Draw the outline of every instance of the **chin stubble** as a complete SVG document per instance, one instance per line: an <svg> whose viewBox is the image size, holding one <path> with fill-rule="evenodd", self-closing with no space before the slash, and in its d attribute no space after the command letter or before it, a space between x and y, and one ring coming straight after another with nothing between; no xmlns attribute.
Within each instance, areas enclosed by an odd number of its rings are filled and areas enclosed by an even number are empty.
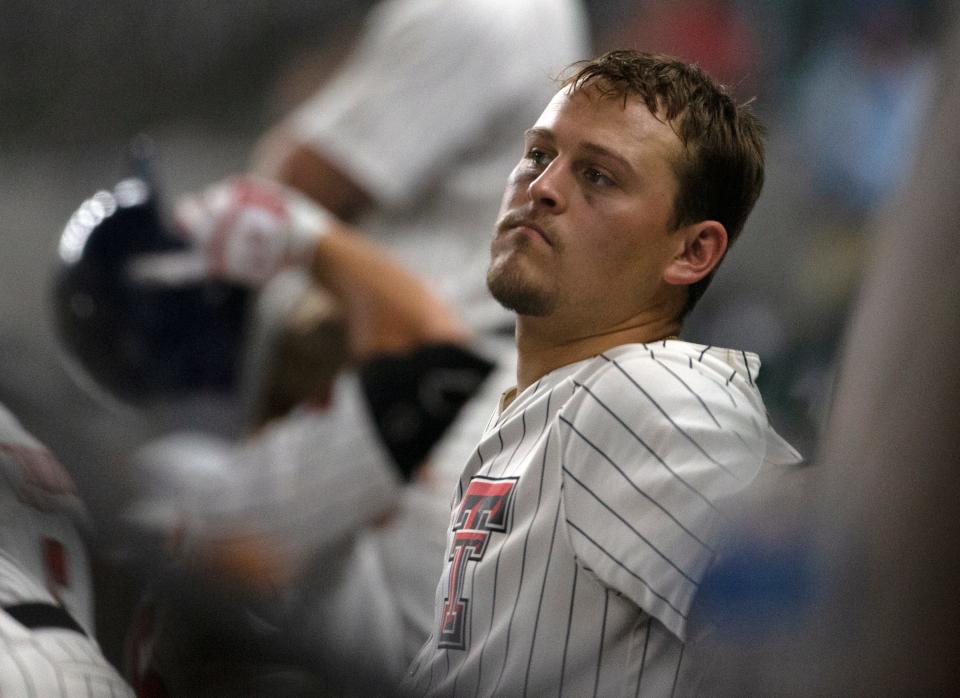
<svg viewBox="0 0 960 698"><path fill-rule="evenodd" d="M521 315L536 316L545 316L551 314L555 301L554 296L543 289L535 287L525 280L522 275L515 270L508 268L507 264L499 264L493 260L487 274L487 286L493 297L504 307Z"/></svg>

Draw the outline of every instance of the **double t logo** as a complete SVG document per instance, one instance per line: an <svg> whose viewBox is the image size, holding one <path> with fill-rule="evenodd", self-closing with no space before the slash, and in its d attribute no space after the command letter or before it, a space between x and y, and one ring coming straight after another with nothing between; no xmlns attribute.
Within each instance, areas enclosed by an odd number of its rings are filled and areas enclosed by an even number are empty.
<svg viewBox="0 0 960 698"><path fill-rule="evenodd" d="M454 537L449 556L450 564L448 589L444 601L439 632L438 648L466 649L465 626L469 601L463 595L467 561L478 561L483 558L492 531L505 532L509 525L512 497L517 478L496 480L487 478L477 477L471 481L458 509L453 526Z"/></svg>

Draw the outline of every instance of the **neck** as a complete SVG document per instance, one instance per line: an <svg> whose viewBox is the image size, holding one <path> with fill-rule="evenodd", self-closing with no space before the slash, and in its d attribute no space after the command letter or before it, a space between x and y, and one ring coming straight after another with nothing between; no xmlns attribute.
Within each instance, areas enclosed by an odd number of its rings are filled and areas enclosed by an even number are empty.
<svg viewBox="0 0 960 698"><path fill-rule="evenodd" d="M516 331L518 357L517 378L517 394L556 368L598 355L611 348L630 343L649 343L678 335L681 325L677 317L633 318L627 322L593 333L575 333L552 327L549 319L518 315Z"/></svg>

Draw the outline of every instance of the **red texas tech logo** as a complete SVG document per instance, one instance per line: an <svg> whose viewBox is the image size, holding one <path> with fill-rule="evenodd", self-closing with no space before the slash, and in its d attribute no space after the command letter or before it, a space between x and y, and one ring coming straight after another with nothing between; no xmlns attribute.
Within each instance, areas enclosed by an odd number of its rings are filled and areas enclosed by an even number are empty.
<svg viewBox="0 0 960 698"><path fill-rule="evenodd" d="M454 536L449 558L451 562L447 595L444 600L438 642L439 648L466 649L466 623L469 600L463 597L467 561L480 561L483 557L492 531L505 532L509 526L514 488L518 478L496 479L477 477L472 479L460 504L453 526Z"/></svg>

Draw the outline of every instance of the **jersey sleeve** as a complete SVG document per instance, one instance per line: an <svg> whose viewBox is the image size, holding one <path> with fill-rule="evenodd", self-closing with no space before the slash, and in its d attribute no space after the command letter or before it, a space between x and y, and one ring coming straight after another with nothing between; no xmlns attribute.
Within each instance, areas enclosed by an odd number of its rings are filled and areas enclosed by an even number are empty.
<svg viewBox="0 0 960 698"><path fill-rule="evenodd" d="M564 506L568 537L579 563L605 585L629 598L681 640L686 640L688 615L699 584L717 551L725 501L752 481L765 457L766 417L750 376L740 373L732 377L683 355L650 351L604 356L605 366L581 380L575 380L575 393L559 414Z"/></svg>
<svg viewBox="0 0 960 698"><path fill-rule="evenodd" d="M89 522L72 480L57 458L40 442L25 430L13 414L0 404L0 605L34 601L61 603L86 631L92 634L95 630L92 592L88 558L81 531Z"/></svg>
<svg viewBox="0 0 960 698"><path fill-rule="evenodd" d="M346 540L362 527L378 519L396 507L400 482L390 457L382 445L367 410L356 374L345 374L335 383L331 408L323 412L303 411L286 417L238 446L195 436L173 435L142 449L133 463L144 493L127 511L127 522L133 529L132 542L142 548L161 546L177 555L188 553L193 546L237 534L255 535L276 544L278 552L296 568L300 568L316 555Z"/></svg>
<svg viewBox="0 0 960 698"><path fill-rule="evenodd" d="M484 4L453 0L417 0L381 3L370 13L360 40L332 81L293 113L287 124L294 137L332 159L382 206L402 205L411 201L445 172L447 162L456 157L469 157L468 147L482 147L484 135L504 109L522 99L521 91L528 82L529 68L522 68L527 53L526 44L516 41L517 27Z"/></svg>

